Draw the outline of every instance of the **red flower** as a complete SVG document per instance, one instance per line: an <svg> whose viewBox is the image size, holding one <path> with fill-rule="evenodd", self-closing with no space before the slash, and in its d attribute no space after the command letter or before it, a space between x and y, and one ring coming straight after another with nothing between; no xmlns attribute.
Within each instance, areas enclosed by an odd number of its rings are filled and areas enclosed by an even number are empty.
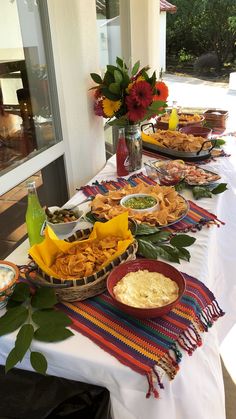
<svg viewBox="0 0 236 419"><path fill-rule="evenodd" d="M129 93L133 100L134 99L140 105L144 107L147 107L152 101L152 89L149 83L145 81L139 81L135 83L134 83Z"/></svg>
<svg viewBox="0 0 236 419"><path fill-rule="evenodd" d="M130 96L127 96L126 101L127 106L128 110L127 115L129 120L135 122L139 120L144 118L146 111L146 109L141 106L140 105L137 101Z"/></svg>
<svg viewBox="0 0 236 419"><path fill-rule="evenodd" d="M155 85L156 93L156 95L154 95L153 100L156 101L160 100L161 101L166 101L167 98L169 93L167 85L162 81L158 81Z"/></svg>
<svg viewBox="0 0 236 419"><path fill-rule="evenodd" d="M94 109L95 115L100 116L106 117L104 113L102 104L102 100L99 100L95 101L94 105Z"/></svg>
<svg viewBox="0 0 236 419"><path fill-rule="evenodd" d="M95 100L96 99L97 99L101 97L102 96L102 92L101 92L100 88L97 88L94 93Z"/></svg>

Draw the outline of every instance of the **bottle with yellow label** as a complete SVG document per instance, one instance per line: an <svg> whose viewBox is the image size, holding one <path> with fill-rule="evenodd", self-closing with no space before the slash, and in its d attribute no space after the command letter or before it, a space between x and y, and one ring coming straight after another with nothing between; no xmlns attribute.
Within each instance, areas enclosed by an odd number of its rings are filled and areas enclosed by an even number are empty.
<svg viewBox="0 0 236 419"><path fill-rule="evenodd" d="M178 129L179 120L177 106L177 102L175 101L173 101L173 104L169 119L168 128L169 130L173 130L173 131Z"/></svg>

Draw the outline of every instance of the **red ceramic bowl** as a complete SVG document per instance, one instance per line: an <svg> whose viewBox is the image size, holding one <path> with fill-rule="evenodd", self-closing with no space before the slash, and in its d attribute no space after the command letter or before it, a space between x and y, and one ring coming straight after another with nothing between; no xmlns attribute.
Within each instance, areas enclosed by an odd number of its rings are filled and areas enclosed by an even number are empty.
<svg viewBox="0 0 236 419"><path fill-rule="evenodd" d="M213 130L207 127L193 126L187 126L179 129L179 131L188 135L190 134L194 136L199 136L207 139L211 137L212 131Z"/></svg>
<svg viewBox="0 0 236 419"><path fill-rule="evenodd" d="M185 290L186 285L185 280L183 276L177 269L166 263L152 259L137 259L132 261L126 262L119 265L112 270L107 279L107 287L108 291L114 302L121 310L132 316L143 319L148 318L153 318L162 316L170 311L178 302L182 296ZM161 307L153 308L139 308L127 305L117 300L114 294L113 289L116 284L128 273L137 271L140 270L147 270L151 272L156 272L161 273L167 277L173 280L178 284L179 290L179 295L177 299L171 303L167 305Z"/></svg>

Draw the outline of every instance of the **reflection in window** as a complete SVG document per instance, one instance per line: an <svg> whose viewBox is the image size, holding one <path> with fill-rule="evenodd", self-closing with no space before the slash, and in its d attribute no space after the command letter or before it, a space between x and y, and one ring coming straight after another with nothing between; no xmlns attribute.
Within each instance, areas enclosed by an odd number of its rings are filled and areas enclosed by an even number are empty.
<svg viewBox="0 0 236 419"><path fill-rule="evenodd" d="M105 68L107 64L115 64L117 56L121 56L120 28L119 4L119 0L96 0L97 22L98 33L100 49L100 65L101 69Z"/></svg>
<svg viewBox="0 0 236 419"><path fill-rule="evenodd" d="M108 64L116 65L116 57L118 56L122 57L121 49L120 28L120 4L119 0L96 0L97 23L98 37L99 41L100 63L101 72L103 72ZM105 128L106 154L107 160L115 151L113 143L113 138L112 129L108 124ZM105 118L104 121L105 124Z"/></svg>
<svg viewBox="0 0 236 419"><path fill-rule="evenodd" d="M47 68L41 28L39 10L36 1L1 0L0 27L0 176L15 166L54 144L56 140L53 126L48 84Z"/></svg>
<svg viewBox="0 0 236 419"><path fill-rule="evenodd" d="M40 202L43 207L48 206L62 206L68 199L67 187L66 182L64 163L63 157L62 156L38 172L33 174L26 180L4 194L0 196L0 259L4 259L23 241L27 238L27 231L25 221L25 215L27 207L27 181L35 181Z"/></svg>

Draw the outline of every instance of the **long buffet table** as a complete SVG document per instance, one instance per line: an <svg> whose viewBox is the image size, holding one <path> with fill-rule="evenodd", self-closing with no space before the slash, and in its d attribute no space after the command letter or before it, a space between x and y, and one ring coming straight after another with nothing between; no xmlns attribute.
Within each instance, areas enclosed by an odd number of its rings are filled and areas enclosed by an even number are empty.
<svg viewBox="0 0 236 419"><path fill-rule="evenodd" d="M203 345L196 350L191 357L184 350L179 372L171 383L164 373L163 380L165 389L160 391L160 399L146 398L147 385L145 377L135 372L104 351L86 337L76 332L74 336L62 342L49 344L34 341L32 349L44 352L49 363L48 374L102 386L106 387L110 392L113 419L154 419L164 417L172 419L225 419L224 389L219 352L219 344L235 322L236 316L235 300L236 296L236 282L233 277L236 269L235 249L236 235L236 150L234 137L228 137L225 149L231 156L219 158L209 163L205 167L217 172L222 176L222 182L227 182L229 189L222 194L211 198L204 198L196 203L215 215L227 224L219 226L203 227L201 231L190 234L195 236L197 240L189 249L191 253L190 262L181 261L177 268L184 272L197 278L206 284L214 294L221 307L226 313L225 317L220 318L208 332L203 334ZM90 182L112 179L116 178L115 155L107 163L104 169ZM15 333L0 337L0 363L5 364L6 357L12 347ZM26 241L7 258L20 265L27 262L28 241ZM84 194L79 190L67 204L75 204L81 202L84 198ZM27 370L32 370L28 355L17 367ZM193 200L191 192L184 192L185 197ZM143 155L143 162L151 158Z"/></svg>

